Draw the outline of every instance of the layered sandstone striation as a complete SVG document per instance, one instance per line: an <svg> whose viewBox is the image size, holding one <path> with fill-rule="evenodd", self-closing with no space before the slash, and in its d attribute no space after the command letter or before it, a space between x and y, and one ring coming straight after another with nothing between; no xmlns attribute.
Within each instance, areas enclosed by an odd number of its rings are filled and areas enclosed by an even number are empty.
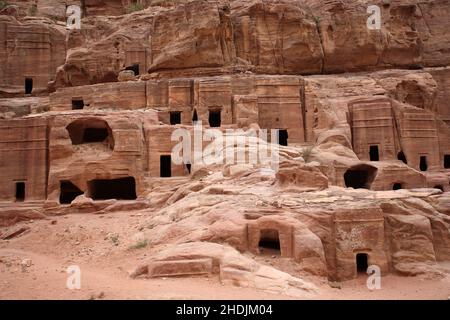
<svg viewBox="0 0 450 320"><path fill-rule="evenodd" d="M221 1L139 2L144 9L127 14L130 1L85 1L40 1L32 16L25 1L11 1L0 13L0 217L0 225L8 236L17 234L11 228L26 221L76 214L82 219L116 213L123 215L121 235L132 248L145 248L145 254L129 273L133 277L215 277L223 284L254 288L297 297L313 297L320 293L317 285L322 281L347 281L365 273L369 266L377 266L381 273L446 279L445 263L450 260L450 86L450 39L447 35L449 0L373 2L381 7L382 30L367 29L367 1ZM176 163L173 150L179 145L180 131L190 146L210 147L233 160L217 162L212 154L199 161ZM81 30L65 30L65 5L76 4L84 8ZM214 145L214 141L196 136L201 128L202 134L211 129L229 143ZM117 257L134 255L112 235ZM276 165L259 157L261 152L277 160ZM128 221L137 217L139 229ZM278 130L277 134L262 135L265 131Z"/></svg>

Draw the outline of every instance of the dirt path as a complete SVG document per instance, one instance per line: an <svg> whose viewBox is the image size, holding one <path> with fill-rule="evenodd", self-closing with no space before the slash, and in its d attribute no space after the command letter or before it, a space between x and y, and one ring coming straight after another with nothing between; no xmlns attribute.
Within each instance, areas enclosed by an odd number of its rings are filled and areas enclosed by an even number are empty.
<svg viewBox="0 0 450 320"><path fill-rule="evenodd" d="M130 271L147 256L145 248L138 250L128 249L134 236L139 229L139 217L132 217L122 214L115 214L110 216L82 216L78 215L59 217L52 221L46 220L25 223L0 230L5 233L17 228L26 226L30 228L30 232L8 241L0 240L0 299L251 299L294 299L291 297L252 289L221 285L218 277L149 279L132 279L128 276ZM438 279L428 279L421 277L404 277L389 275L382 278L382 290L369 291L365 284L367 278L361 277L355 280L344 282L341 289L333 289L324 280L318 283L320 293L314 299L447 299L450 295L450 278ZM69 290L66 285L69 274L65 271L69 265L79 265L81 272L81 290ZM108 236L112 232L120 234L118 243L113 243ZM450 263L442 266L450 271Z"/></svg>

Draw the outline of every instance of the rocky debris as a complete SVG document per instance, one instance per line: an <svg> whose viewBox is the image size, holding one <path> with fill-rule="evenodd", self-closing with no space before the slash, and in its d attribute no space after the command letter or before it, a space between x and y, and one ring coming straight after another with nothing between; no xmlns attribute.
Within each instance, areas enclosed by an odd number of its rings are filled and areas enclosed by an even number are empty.
<svg viewBox="0 0 450 320"><path fill-rule="evenodd" d="M134 71L130 70L126 70L119 72L118 79L119 82L123 82L136 80L135 79L135 75Z"/></svg>
<svg viewBox="0 0 450 320"><path fill-rule="evenodd" d="M21 227L21 228L13 230L9 232L2 236L2 239L5 240L10 240L30 232L30 227Z"/></svg>
<svg viewBox="0 0 450 320"><path fill-rule="evenodd" d="M340 289L342 289L342 284L340 282L330 281L329 284L331 288Z"/></svg>
<svg viewBox="0 0 450 320"><path fill-rule="evenodd" d="M342 281L354 279L370 265L377 265L382 272L441 279L447 271L438 266L450 259L450 185L449 38L449 1L400 0L389 4L385 1L255 0L191 0L180 3L154 5L125 15L127 1L85 1L82 30L65 30L65 1L45 0L30 8L30 2L14 1L0 13L0 57L5 63L0 66L0 107L0 223L2 240L16 239L30 230L26 227L10 231L9 225L70 214L98 214L107 225L113 211L127 216L128 231L105 228L95 245L85 227L75 224L61 233L49 234L61 247L73 249L68 259L94 257L99 245L101 254L122 253L146 261L135 268L132 277L218 276L221 283L254 288L300 297L313 297L318 291L309 279L327 279L333 288L341 288ZM271 164L263 161L214 164L211 153L202 163L175 164L172 151L177 142L170 138L174 132L194 133L193 124L199 120L234 142L217 149L224 154L260 160L257 153L275 147L279 161ZM379 4L382 11L382 30L367 29L367 5ZM277 144L272 133L266 139L252 135L262 129L280 129ZM25 260L14 264L26 272L33 263ZM55 231L56 219L44 225ZM103 293L91 295L94 300L103 298ZM212 140L201 146L213 147Z"/></svg>
<svg viewBox="0 0 450 320"><path fill-rule="evenodd" d="M23 259L20 263L21 268L22 272L27 272L27 269L31 267L32 265L32 260L30 259Z"/></svg>
<svg viewBox="0 0 450 320"><path fill-rule="evenodd" d="M280 293L300 297L310 297L317 293L317 289L314 285L268 266L261 265L250 259L242 255L237 251L227 246L210 243L196 243L194 242L171 246L153 257L146 263L137 267L129 276L135 278L140 276L157 277L199 275L218 274L222 284L230 284L243 287L251 287L276 293Z"/></svg>
<svg viewBox="0 0 450 320"><path fill-rule="evenodd" d="M106 294L102 291L98 293L93 293L89 296L88 300L100 300L105 298L106 296Z"/></svg>
<svg viewBox="0 0 450 320"><path fill-rule="evenodd" d="M322 190L328 188L328 179L320 170L320 163L312 163L306 164L296 161L283 161L279 169L276 174L279 186L283 188L292 190L292 188L296 188L296 190L301 191Z"/></svg>

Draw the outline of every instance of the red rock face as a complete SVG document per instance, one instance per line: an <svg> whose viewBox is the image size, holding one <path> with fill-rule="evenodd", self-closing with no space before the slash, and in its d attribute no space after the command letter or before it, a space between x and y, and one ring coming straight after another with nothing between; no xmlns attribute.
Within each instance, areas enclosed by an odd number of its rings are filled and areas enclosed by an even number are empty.
<svg viewBox="0 0 450 320"><path fill-rule="evenodd" d="M364 274L369 266L377 266L381 273L443 277L449 272L444 268L450 257L450 126L450 73L449 0L376 2L381 8L381 30L367 28L367 1L212 1L200 0L172 3L85 0L69 3L82 6L84 14L80 30L65 29L64 1L40 1L35 12L23 1L12 1L0 11L0 237L12 242L27 230L27 237L36 237L32 228L9 230L24 221L80 213L80 223L93 220L94 214L120 213L118 233L103 238L113 243L116 257L130 257L130 250L146 248L149 260L137 266L131 276L161 277L218 275L221 282L301 297L313 297L322 292L311 275L334 281L347 281ZM175 162L180 148L180 131L192 162ZM58 251L63 241L45 236L45 245ZM86 242L94 236L82 230L79 238ZM262 137L263 130L279 130L278 141L274 133ZM130 225L132 216L142 226ZM264 154L277 163L263 161ZM100 257L85 263L102 262Z"/></svg>

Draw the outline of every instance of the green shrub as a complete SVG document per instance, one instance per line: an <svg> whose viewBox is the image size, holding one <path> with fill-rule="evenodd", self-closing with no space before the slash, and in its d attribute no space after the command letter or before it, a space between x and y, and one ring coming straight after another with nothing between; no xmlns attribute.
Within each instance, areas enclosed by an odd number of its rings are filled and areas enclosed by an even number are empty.
<svg viewBox="0 0 450 320"><path fill-rule="evenodd" d="M28 15L31 16L36 16L38 11L37 6L38 5L34 4L29 8L28 13Z"/></svg>
<svg viewBox="0 0 450 320"><path fill-rule="evenodd" d="M119 235L115 233L113 235L112 233L109 237L109 238L114 245L117 246L119 245Z"/></svg>
<svg viewBox="0 0 450 320"><path fill-rule="evenodd" d="M302 151L302 156L305 162L308 162L309 159L312 154L313 154L314 150L314 146L309 146L305 148Z"/></svg>
<svg viewBox="0 0 450 320"><path fill-rule="evenodd" d="M140 3L136 2L137 3L132 3L128 6L127 11L127 13L130 13L140 11L144 9L144 5Z"/></svg>
<svg viewBox="0 0 450 320"><path fill-rule="evenodd" d="M131 249L141 249L147 247L148 243L148 240L146 239L138 241L136 244L135 244L131 246Z"/></svg>
<svg viewBox="0 0 450 320"><path fill-rule="evenodd" d="M0 10L4 9L7 5L8 7L8 3L5 1L0 1Z"/></svg>

